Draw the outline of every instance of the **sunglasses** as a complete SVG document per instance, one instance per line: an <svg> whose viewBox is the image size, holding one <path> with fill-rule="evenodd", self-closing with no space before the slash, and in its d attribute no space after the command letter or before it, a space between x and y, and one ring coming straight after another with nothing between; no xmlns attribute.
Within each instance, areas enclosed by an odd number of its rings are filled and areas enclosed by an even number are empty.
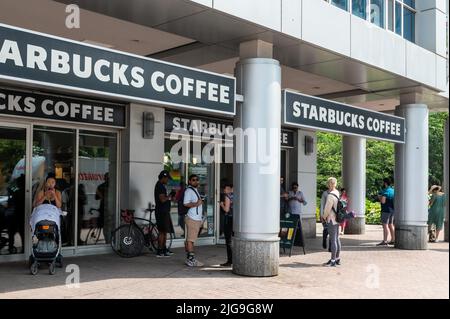
<svg viewBox="0 0 450 319"><path fill-rule="evenodd" d="M192 179L191 181L193 182L198 181L200 180L198 179Z"/></svg>

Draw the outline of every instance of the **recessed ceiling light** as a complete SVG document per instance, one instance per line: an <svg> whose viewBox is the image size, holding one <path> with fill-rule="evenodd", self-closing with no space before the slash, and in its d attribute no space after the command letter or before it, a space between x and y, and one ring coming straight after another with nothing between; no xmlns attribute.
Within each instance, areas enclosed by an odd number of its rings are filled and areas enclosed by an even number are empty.
<svg viewBox="0 0 450 319"><path fill-rule="evenodd" d="M380 103L379 106L384 106L384 103Z"/></svg>
<svg viewBox="0 0 450 319"><path fill-rule="evenodd" d="M318 86L315 86L311 88L315 89L320 89L320 87Z"/></svg>

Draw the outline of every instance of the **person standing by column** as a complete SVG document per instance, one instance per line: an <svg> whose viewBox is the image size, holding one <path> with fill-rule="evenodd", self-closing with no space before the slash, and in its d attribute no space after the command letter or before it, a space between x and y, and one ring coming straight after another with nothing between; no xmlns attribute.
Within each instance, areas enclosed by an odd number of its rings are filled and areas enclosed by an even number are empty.
<svg viewBox="0 0 450 319"><path fill-rule="evenodd" d="M301 215L302 211L302 206L308 205L305 198L303 192L298 189L299 186L297 182L293 182L291 187L291 191L289 191L288 196L288 201L289 207L291 214L300 215Z"/></svg>
<svg viewBox="0 0 450 319"><path fill-rule="evenodd" d="M445 215L445 194L441 190L441 186L434 185L429 189L429 194L431 195L429 207L428 223L429 229L429 242L437 242L440 233L443 228L444 221ZM433 227L435 231L435 235L433 237Z"/></svg>
<svg viewBox="0 0 450 319"><path fill-rule="evenodd" d="M288 194L285 190L284 185L284 177L280 177L280 218L284 218L285 214L287 213L288 203Z"/></svg>
<svg viewBox="0 0 450 319"><path fill-rule="evenodd" d="M172 179L168 171L164 170L159 173L158 180L155 186L154 192L155 204L156 202L155 212L157 227L159 233L158 242L157 257L170 257L173 253L169 251L166 247L166 243L167 233L172 232L172 224L170 214L171 200L171 196L167 194L166 186L169 180ZM173 192L171 195L174 196Z"/></svg>
<svg viewBox="0 0 450 319"><path fill-rule="evenodd" d="M393 187L391 185L391 180L388 178L383 178L383 189L379 193L378 198L381 204L381 222L383 226L383 241L376 245L381 246L394 245L395 243L394 213L394 195L395 195ZM387 242L389 233L390 233L391 241Z"/></svg>
<svg viewBox="0 0 450 319"><path fill-rule="evenodd" d="M221 202L220 203L220 207L224 214L224 232L226 244L227 254L227 261L220 265L224 267L228 267L232 265L232 250L231 243L233 231L233 211L232 184L226 184L223 190L224 194Z"/></svg>
<svg viewBox="0 0 450 319"><path fill-rule="evenodd" d="M199 185L199 177L194 174L189 176L189 185L185 190L183 202L184 206L188 207L189 209L185 218L185 226L186 232L185 249L187 254L187 258L185 264L190 267L200 267L204 265L196 259L194 251L194 244L198 237L200 229L202 225L203 207L202 208L203 201L197 189Z"/></svg>
<svg viewBox="0 0 450 319"><path fill-rule="evenodd" d="M340 196L339 192L336 188L337 184L337 179L333 177L330 177L327 182L329 188L329 192L326 201L323 214L323 218L327 225L328 232L330 237L331 259L324 266L335 267L336 265L340 265L340 260L341 244L339 236L339 224L336 220L336 214L338 203Z"/></svg>
<svg viewBox="0 0 450 319"><path fill-rule="evenodd" d="M341 194L341 200L346 202L346 207L348 207L349 201L346 189L345 188L341 188L340 192ZM348 219L343 219L345 220L340 223L340 235L344 235L346 226L347 226Z"/></svg>

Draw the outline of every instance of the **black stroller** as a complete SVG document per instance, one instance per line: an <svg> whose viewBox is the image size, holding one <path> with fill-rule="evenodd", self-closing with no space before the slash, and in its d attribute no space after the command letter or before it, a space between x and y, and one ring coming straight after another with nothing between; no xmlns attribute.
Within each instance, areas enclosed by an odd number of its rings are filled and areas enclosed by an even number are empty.
<svg viewBox="0 0 450 319"><path fill-rule="evenodd" d="M59 227L54 221L46 220L40 220L35 226L35 230L33 236L32 252L29 258L30 274L37 275L39 267L41 263L47 263L49 266L49 274L54 275L56 266L63 267L63 261L61 253L60 255L61 247L61 235Z"/></svg>

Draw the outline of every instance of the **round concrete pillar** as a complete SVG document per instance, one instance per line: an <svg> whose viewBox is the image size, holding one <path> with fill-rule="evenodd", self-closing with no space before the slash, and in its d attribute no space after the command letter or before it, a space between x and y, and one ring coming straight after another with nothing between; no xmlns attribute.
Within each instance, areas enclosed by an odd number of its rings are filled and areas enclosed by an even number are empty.
<svg viewBox="0 0 450 319"><path fill-rule="evenodd" d="M354 219L350 219L345 230L345 234L364 234L365 230L365 209L366 187L366 139L364 138L353 136L343 136L342 144L343 154L342 168L343 180L343 186L346 188L349 199L349 211L354 211L356 215Z"/></svg>
<svg viewBox="0 0 450 319"><path fill-rule="evenodd" d="M273 276L278 274L279 260L279 224L280 160L280 145L279 138L281 122L281 69L278 61L267 58L250 58L239 61L236 67L236 74L238 86L238 93L244 95L244 101L238 108L234 123L234 128L240 128L249 135L236 135L235 140L234 188L235 203L234 207L233 268L233 272L240 275L253 276ZM256 155L256 161L250 159ZM256 136L256 140L252 140L252 136Z"/></svg>
<svg viewBox="0 0 450 319"><path fill-rule="evenodd" d="M406 133L405 134L405 144L395 144L395 178L394 182L395 192L395 215L394 219L395 225L396 240L395 247L402 249L414 249L418 250L427 248L427 235L428 201L427 197L428 185L428 109L426 105L422 104L406 104L397 106L395 114L405 118Z"/></svg>

